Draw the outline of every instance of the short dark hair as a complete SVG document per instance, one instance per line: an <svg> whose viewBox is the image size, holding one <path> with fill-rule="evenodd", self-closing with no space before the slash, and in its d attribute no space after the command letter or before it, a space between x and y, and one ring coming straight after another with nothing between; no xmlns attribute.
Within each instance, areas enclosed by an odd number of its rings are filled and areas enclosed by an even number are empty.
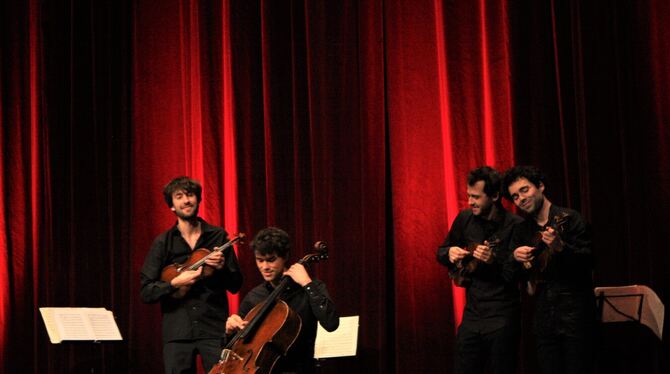
<svg viewBox="0 0 670 374"><path fill-rule="evenodd" d="M468 185L472 186L479 181L484 181L484 191L487 196L491 197L500 196L501 181L501 177L499 173L493 168L488 166L482 166L472 170L468 173L467 180Z"/></svg>
<svg viewBox="0 0 670 374"><path fill-rule="evenodd" d="M202 199L202 187L199 182L186 176L180 176L172 180L164 187L163 191L164 199L169 208L173 206L172 195L175 191L182 190L188 193L194 193L199 203Z"/></svg>
<svg viewBox="0 0 670 374"><path fill-rule="evenodd" d="M503 193L504 197L511 201L511 197L509 193L509 186L513 183L522 178L526 179L538 188L541 184L546 185L545 180L545 176L539 168L532 166L520 165L522 166L515 166L509 169L504 173L503 180Z"/></svg>
<svg viewBox="0 0 670 374"><path fill-rule="evenodd" d="M263 256L275 254L279 257L286 259L289 253L290 249L289 235L282 229L275 227L267 227L258 232L250 244L252 250Z"/></svg>

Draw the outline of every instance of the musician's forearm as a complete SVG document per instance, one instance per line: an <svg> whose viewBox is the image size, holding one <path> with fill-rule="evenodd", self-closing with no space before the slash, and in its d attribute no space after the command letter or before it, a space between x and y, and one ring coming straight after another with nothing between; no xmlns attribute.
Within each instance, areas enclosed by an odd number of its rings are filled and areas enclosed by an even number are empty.
<svg viewBox="0 0 670 374"><path fill-rule="evenodd" d="M156 281L152 282L148 281L143 283L140 292L141 300L145 303L155 303L159 301L163 297L172 293L175 289L171 287L169 283L161 281Z"/></svg>

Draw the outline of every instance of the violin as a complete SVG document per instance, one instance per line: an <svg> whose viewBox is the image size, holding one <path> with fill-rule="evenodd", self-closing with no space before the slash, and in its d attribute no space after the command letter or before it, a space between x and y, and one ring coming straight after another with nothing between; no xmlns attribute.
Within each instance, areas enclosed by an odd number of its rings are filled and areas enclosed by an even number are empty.
<svg viewBox="0 0 670 374"><path fill-rule="evenodd" d="M542 241L542 233L549 226L559 233L563 232L565 223L567 223L570 216L565 211L553 217L554 224L546 226L544 230L536 232L533 237L531 246L535 248L534 253L534 258L530 261L523 262L523 266L525 269L530 271L529 280L527 286L527 292L532 296L535 292L538 284L541 280L542 276L541 275L546 269L551 260L552 256L562 250L562 246L558 249L550 248Z"/></svg>
<svg viewBox="0 0 670 374"><path fill-rule="evenodd" d="M219 247L216 247L211 251L205 248L201 248L194 250L186 261L182 263L177 263L166 266L161 273L161 280L169 283L182 272L187 270L191 271L203 267L202 277L207 277L212 275L214 271L214 268L205 264L206 260L210 258L214 253L221 252L232 247L232 245L244 239L246 235L243 233L239 233L233 238ZM186 286L181 288L173 294L173 297L180 298L184 296L190 287Z"/></svg>
<svg viewBox="0 0 670 374"><path fill-rule="evenodd" d="M465 257L458 261L457 260L456 266L449 274L449 275L457 286L462 287L468 287L472 282L472 274L477 268L482 261L476 258L472 255L479 244L473 243L464 248L464 249L470 253ZM496 237L492 237L490 240L484 241L484 245L488 247L493 251L501 241Z"/></svg>
<svg viewBox="0 0 670 374"><path fill-rule="evenodd" d="M270 373L279 358L286 354L299 335L302 326L302 322L299 315L288 307L286 303L278 298L289 283L290 276L283 276L279 284L263 302L257 305L246 315L244 320L248 322L245 328L239 331L230 341L222 351L220 360L208 373L212 374ZM314 246L318 252L309 254L303 257L298 263L304 265L327 259L328 255L325 243L317 242Z"/></svg>

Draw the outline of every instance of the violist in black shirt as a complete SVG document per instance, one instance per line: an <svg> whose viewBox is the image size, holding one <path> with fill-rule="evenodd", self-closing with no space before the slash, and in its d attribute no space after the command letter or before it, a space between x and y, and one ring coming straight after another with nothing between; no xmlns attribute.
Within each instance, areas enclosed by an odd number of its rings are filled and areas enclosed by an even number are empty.
<svg viewBox="0 0 670 374"><path fill-rule="evenodd" d="M450 274L456 283L466 288L466 303L462 321L456 338L455 373L483 373L487 365L493 373L515 373L520 332L520 297L517 284L512 281L508 242L512 227L516 223L520 222L521 218L505 210L501 202L501 175L491 167L483 166L470 171L467 177L467 195L469 208L460 212L452 224L447 237L437 251L437 260L449 268Z"/></svg>
<svg viewBox="0 0 670 374"><path fill-rule="evenodd" d="M152 244L140 273L142 300L147 303L160 303L162 315L162 333L165 373L196 373L196 354L200 354L204 367L208 370L217 362L222 348L222 342L225 332L225 321L228 314L228 304L226 290L235 293L241 288L242 278L235 253L232 249L214 253L204 261L212 274L205 277L201 266L196 270L185 270L169 281L161 279L162 270L169 265L185 263L195 250L202 248L211 250L222 245L228 241L228 234L220 227L211 225L197 216L202 197L202 186L196 181L187 177L177 177L165 186L163 193L166 204L173 211L177 218L176 224L158 236Z"/></svg>
<svg viewBox="0 0 670 374"><path fill-rule="evenodd" d="M545 196L545 177L539 169L529 166L517 166L508 170L504 175L503 190L505 197L511 200L527 218L514 228L510 243L513 254L511 260L522 280L528 281L530 293L535 295L534 331L539 364L543 374L562 373L591 373L593 366L593 348L596 310L592 279L593 259L590 234L587 226L579 213L573 210L553 205Z"/></svg>

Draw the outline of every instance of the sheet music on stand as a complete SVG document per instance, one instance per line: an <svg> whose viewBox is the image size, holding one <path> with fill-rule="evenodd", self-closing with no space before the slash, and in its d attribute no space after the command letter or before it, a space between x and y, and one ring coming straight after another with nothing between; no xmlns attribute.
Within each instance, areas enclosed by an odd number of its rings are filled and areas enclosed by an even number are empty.
<svg viewBox="0 0 670 374"><path fill-rule="evenodd" d="M103 308L79 308L57 307L43 307L39 309L46 327L51 343L58 344L64 341L118 341L123 340L115 320L112 312Z"/></svg>
<svg viewBox="0 0 670 374"><path fill-rule="evenodd" d="M595 292L602 322L638 322L648 327L658 338L662 340L662 336L664 319L664 306L662 302L655 292L646 286L632 285L633 286L611 287L596 287Z"/></svg>
<svg viewBox="0 0 670 374"><path fill-rule="evenodd" d="M339 328L332 332L328 332L318 324L315 343L314 358L318 360L328 358L352 356L356 356L359 321L359 316L350 316L346 317L340 317Z"/></svg>

